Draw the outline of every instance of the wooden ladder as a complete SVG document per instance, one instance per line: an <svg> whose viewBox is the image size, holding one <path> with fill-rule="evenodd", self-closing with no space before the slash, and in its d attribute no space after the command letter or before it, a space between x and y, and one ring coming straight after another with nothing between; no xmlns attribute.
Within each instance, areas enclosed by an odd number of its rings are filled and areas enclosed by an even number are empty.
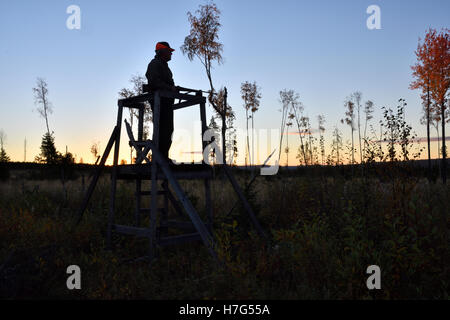
<svg viewBox="0 0 450 320"><path fill-rule="evenodd" d="M121 233L131 234L148 237L150 242L150 248L149 255L150 259L154 258L156 246L162 246L201 239L212 256L216 259L216 254L214 250L214 240L209 230L201 219L180 185L172 171L167 161L159 152L152 140L140 141L135 141L130 124L125 120L126 128L130 142L137 152L137 157L136 164L140 164L143 161L147 162L151 171L151 191L144 191L137 192L137 203L140 204L142 195L156 195L151 197L151 208L144 211L146 213L150 213L150 224L149 228L134 227L122 226L113 224L112 228ZM169 184L171 185L181 204L191 220L192 224L178 221L169 221L167 218L167 212L169 199L174 205L174 207L180 209L178 203L174 198L169 189ZM174 236L167 236L167 228L172 227L189 228L191 225L197 232ZM163 190L158 190L157 175L158 167L160 168L165 177L163 184ZM164 195L165 204L162 210L158 210L157 204L157 196ZM163 213L160 220L160 231L162 232L157 233L157 217L158 211ZM136 212L138 213L135 221L139 222L139 216L144 210L138 206ZM149 160L145 153L152 150L152 161Z"/></svg>

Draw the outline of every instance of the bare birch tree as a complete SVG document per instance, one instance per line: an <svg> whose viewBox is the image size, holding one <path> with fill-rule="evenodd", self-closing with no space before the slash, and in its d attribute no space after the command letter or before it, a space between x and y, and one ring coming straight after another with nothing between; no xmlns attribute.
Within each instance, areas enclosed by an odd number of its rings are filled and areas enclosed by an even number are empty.
<svg viewBox="0 0 450 320"><path fill-rule="evenodd" d="M200 5L196 12L197 17L190 12L187 13L190 26L190 34L185 38L184 43L181 47L182 53L187 55L190 61L197 57L205 69L210 86L209 101L215 111L220 117L222 121L222 141L223 163L226 163L226 117L231 115L232 111L227 103L227 93L225 88L222 93L216 91L214 86L211 71L214 60L220 65L223 61L222 54L223 50L223 46L219 41L219 30L221 26L220 21L220 11L214 3L209 3L204 5ZM222 95L224 99L217 98L218 93Z"/></svg>
<svg viewBox="0 0 450 320"><path fill-rule="evenodd" d="M341 123L346 123L351 129L351 145L352 143L351 158L352 164L354 164L354 137L353 133L355 130L355 123L354 103L350 100L352 99L347 99L344 104L346 108L346 112L345 113L346 117L343 119L341 119Z"/></svg>
<svg viewBox="0 0 450 320"><path fill-rule="evenodd" d="M361 107L362 93L359 91L357 91L352 94L352 97L357 110L357 116L358 136L359 141L360 157L360 162L361 164L363 160L362 151L361 130L360 111Z"/></svg>
<svg viewBox="0 0 450 320"><path fill-rule="evenodd" d="M258 87L255 82L251 83L247 81L241 84L241 97L244 101L244 106L246 113L247 146L246 151L246 156L245 160L247 165L247 156L250 160L249 161L250 165L252 165L254 161L254 137L253 133L254 129L254 114L258 109L260 104L261 94ZM249 121L250 117L252 121L252 156L250 157L249 129ZM251 115L248 113L251 112Z"/></svg>
<svg viewBox="0 0 450 320"><path fill-rule="evenodd" d="M33 89L35 101L35 103L37 106L37 110L41 117L45 119L47 130L48 136L50 133L48 117L53 111L52 105L48 98L48 86L46 82L43 78L37 78L36 85Z"/></svg>
<svg viewBox="0 0 450 320"><path fill-rule="evenodd" d="M367 127L368 123L373 117L374 107L374 103L370 100L366 101L365 104L364 111L365 115L365 119L364 134L363 138L364 142L363 156L363 160L365 157L365 152L367 145Z"/></svg>
<svg viewBox="0 0 450 320"><path fill-rule="evenodd" d="M319 142L321 155L322 163L322 165L324 165L325 153L325 144L324 140L325 124L325 119L324 115L318 115L317 120L318 118L318 127L320 138Z"/></svg>

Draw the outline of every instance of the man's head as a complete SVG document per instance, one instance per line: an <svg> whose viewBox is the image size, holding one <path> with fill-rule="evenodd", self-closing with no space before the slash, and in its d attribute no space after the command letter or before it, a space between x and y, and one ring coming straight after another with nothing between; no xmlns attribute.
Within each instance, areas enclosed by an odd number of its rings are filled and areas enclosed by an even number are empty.
<svg viewBox="0 0 450 320"><path fill-rule="evenodd" d="M169 44L166 42L158 42L156 45L155 51L159 57L160 56L166 62L171 60L172 52L175 51L175 50L171 48Z"/></svg>

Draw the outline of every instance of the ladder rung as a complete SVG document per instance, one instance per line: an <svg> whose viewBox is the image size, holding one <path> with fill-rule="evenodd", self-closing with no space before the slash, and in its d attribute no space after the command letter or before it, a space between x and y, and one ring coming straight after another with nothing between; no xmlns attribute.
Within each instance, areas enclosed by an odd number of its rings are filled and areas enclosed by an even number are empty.
<svg viewBox="0 0 450 320"><path fill-rule="evenodd" d="M135 142L138 147L143 147L147 146L148 142L146 141L137 141ZM133 146L130 140L129 145L132 146Z"/></svg>
<svg viewBox="0 0 450 320"><path fill-rule="evenodd" d="M151 191L141 191L140 193L136 193L134 194L147 195L151 195ZM159 192L158 190L158 195L164 195L168 192L167 191L161 190Z"/></svg>
<svg viewBox="0 0 450 320"><path fill-rule="evenodd" d="M164 237L160 238L159 243L160 246L164 246L171 245L179 243L184 243L189 242L202 240L199 234L197 233L189 233L191 234L187 234L172 236Z"/></svg>
<svg viewBox="0 0 450 320"><path fill-rule="evenodd" d="M142 213L151 213L151 209L149 208L141 208L138 210ZM163 211L166 209L162 208L158 208L159 211Z"/></svg>
<svg viewBox="0 0 450 320"><path fill-rule="evenodd" d="M195 228L192 222L186 221L166 220L168 221L162 221L161 223L161 227L165 227L174 228L191 230L195 230Z"/></svg>
<svg viewBox="0 0 450 320"><path fill-rule="evenodd" d="M149 237L150 235L150 229L146 228L141 228L129 226L121 225L114 224L113 227L117 232L124 234L133 235L141 237Z"/></svg>
<svg viewBox="0 0 450 320"><path fill-rule="evenodd" d="M192 222L188 221L187 221L167 220L165 221L161 221L161 227L165 227L183 229L192 230L196 230L195 227ZM205 223L205 226L208 228L210 225L210 223Z"/></svg>

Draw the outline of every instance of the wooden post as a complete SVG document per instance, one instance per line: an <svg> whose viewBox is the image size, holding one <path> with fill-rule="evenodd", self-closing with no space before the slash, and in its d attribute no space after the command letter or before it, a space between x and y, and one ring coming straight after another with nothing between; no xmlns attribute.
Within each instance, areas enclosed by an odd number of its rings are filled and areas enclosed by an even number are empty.
<svg viewBox="0 0 450 320"><path fill-rule="evenodd" d="M110 249L112 248L111 235L112 237L112 227L114 222L115 206L115 201L117 182L117 168L119 155L120 137L123 108L119 103L116 128L115 143L114 156L112 174L112 179L110 199L110 205L108 218L107 239L107 248Z"/></svg>
<svg viewBox="0 0 450 320"><path fill-rule="evenodd" d="M164 206L163 211L161 217L161 221L160 225L164 224L164 227L161 227L161 234L162 236L166 236L168 233L168 229L166 224L168 220L169 200L168 195L168 191L167 191L169 187L168 185L168 181L165 179L162 184L164 192Z"/></svg>
<svg viewBox="0 0 450 320"><path fill-rule="evenodd" d="M143 137L144 121L145 104L141 104L141 107L139 108L138 121L138 140L141 141L142 141Z"/></svg>
<svg viewBox="0 0 450 320"><path fill-rule="evenodd" d="M211 234L213 233L213 214L211 196L211 188L210 181L207 179L204 180L205 192L205 208L208 220L208 229Z"/></svg>
<svg viewBox="0 0 450 320"><path fill-rule="evenodd" d="M141 221L141 217L140 212L142 205L141 201L142 185L142 180L138 178L136 180L136 188L135 197L136 201L135 216L135 226L138 227L140 226Z"/></svg>
<svg viewBox="0 0 450 320"><path fill-rule="evenodd" d="M136 180L136 204L135 219L135 223L136 227L140 227L141 215L140 211L141 209L141 200L142 184L142 180L138 177ZM138 122L138 141L142 141L143 139L144 116L145 107L144 103L143 105L142 103L140 109L139 107ZM137 154L136 156L136 161L137 159Z"/></svg>
<svg viewBox="0 0 450 320"><path fill-rule="evenodd" d="M152 149L151 172L151 179L152 183L151 190L151 200L150 223L150 247L149 256L151 261L155 257L156 241L156 235L157 207L158 203L157 195L158 191L157 178L157 167L158 169L157 161L155 161L155 155L159 149L159 131L160 109L160 94L158 90L154 94L153 121L153 141L154 149Z"/></svg>

